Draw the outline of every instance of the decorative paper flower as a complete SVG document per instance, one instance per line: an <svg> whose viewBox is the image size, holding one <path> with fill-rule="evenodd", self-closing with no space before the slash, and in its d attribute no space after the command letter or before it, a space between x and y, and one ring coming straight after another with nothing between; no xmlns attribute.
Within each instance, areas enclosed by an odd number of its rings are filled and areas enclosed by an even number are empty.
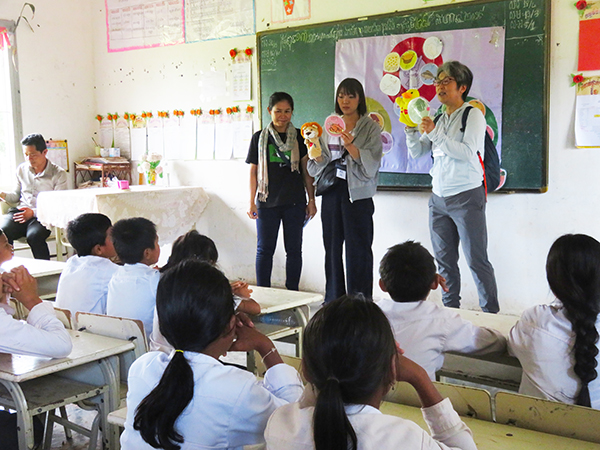
<svg viewBox="0 0 600 450"><path fill-rule="evenodd" d="M573 5L580 11L582 11L586 9L587 7L587 1L585 0L579 0Z"/></svg>
<svg viewBox="0 0 600 450"><path fill-rule="evenodd" d="M252 50L249 46L248 48L246 48L244 52L247 56L251 56L252 54ZM579 0L581 1L583 0Z"/></svg>
<svg viewBox="0 0 600 450"><path fill-rule="evenodd" d="M232 112L234 113L238 113L240 111L238 106L233 106L232 108Z"/></svg>
<svg viewBox="0 0 600 450"><path fill-rule="evenodd" d="M202 115L202 110L200 109L194 109L190 111L191 114L195 116L199 116Z"/></svg>
<svg viewBox="0 0 600 450"><path fill-rule="evenodd" d="M169 112L167 111L158 111L158 113L157 113L159 118L168 118L169 116Z"/></svg>
<svg viewBox="0 0 600 450"><path fill-rule="evenodd" d="M148 172L150 169L150 164L148 161L144 161L140 163L138 167L138 171L141 173Z"/></svg>
<svg viewBox="0 0 600 450"><path fill-rule="evenodd" d="M174 110L173 113L174 116L179 117L183 117L184 115L184 111L180 110Z"/></svg>
<svg viewBox="0 0 600 450"><path fill-rule="evenodd" d="M112 118L108 119L111 120L112 120L116 122L119 117L118 113L114 113L113 115L112 113Z"/></svg>
<svg viewBox="0 0 600 450"><path fill-rule="evenodd" d="M101 121L105 118L101 115L99 114L95 117L99 122L103 122Z"/></svg>
<svg viewBox="0 0 600 450"><path fill-rule="evenodd" d="M125 112L123 118L128 121L129 119L130 121L130 117L128 112Z"/></svg>
<svg viewBox="0 0 600 450"><path fill-rule="evenodd" d="M162 155L157 153L152 153L147 156L147 160L149 163L160 162L162 158Z"/></svg>
<svg viewBox="0 0 600 450"><path fill-rule="evenodd" d="M110 114L106 114L108 115L106 116L108 120L112 121L113 120L112 115L113 114L108 113Z"/></svg>
<svg viewBox="0 0 600 450"><path fill-rule="evenodd" d="M160 176L163 172L163 167L161 166L157 166L155 170L158 175Z"/></svg>
<svg viewBox="0 0 600 450"><path fill-rule="evenodd" d="M246 109L246 113L251 114L254 112L254 107L251 105L247 105Z"/></svg>
<svg viewBox="0 0 600 450"><path fill-rule="evenodd" d="M229 55L230 55L232 59L236 59L235 58L237 54L237 50L238 49L234 48L229 51Z"/></svg>
<svg viewBox="0 0 600 450"><path fill-rule="evenodd" d="M131 121L135 121L137 117L136 114L132 113L129 116L129 117Z"/></svg>
<svg viewBox="0 0 600 450"><path fill-rule="evenodd" d="M571 86L574 86L584 82L584 78L582 74L576 74L578 75L572 74L571 75L572 81Z"/></svg>
<svg viewBox="0 0 600 450"><path fill-rule="evenodd" d="M219 109L211 109L209 112L210 115L219 115L221 114L221 110Z"/></svg>
<svg viewBox="0 0 600 450"><path fill-rule="evenodd" d="M233 113L233 111L231 107L227 107L226 110L227 114L229 114L229 115Z"/></svg>
<svg viewBox="0 0 600 450"><path fill-rule="evenodd" d="M150 111L143 111L141 117L144 119L148 118L152 118L152 112Z"/></svg>

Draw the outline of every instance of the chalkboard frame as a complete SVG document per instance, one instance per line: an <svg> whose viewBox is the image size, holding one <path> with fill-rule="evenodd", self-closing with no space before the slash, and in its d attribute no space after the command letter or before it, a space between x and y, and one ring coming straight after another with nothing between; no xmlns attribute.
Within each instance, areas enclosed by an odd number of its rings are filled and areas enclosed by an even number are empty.
<svg viewBox="0 0 600 450"><path fill-rule="evenodd" d="M535 126L533 130L521 126L517 132L508 133L511 114L515 112L515 106L508 97L507 90L511 90L511 83L507 84L508 68L513 73L513 66L506 66L507 51L505 55L504 90L502 109L504 121L502 134L503 146L503 156L510 160L511 153L516 154L516 147L521 145L523 136L531 135L537 145L531 150L526 150L535 156L529 159L529 153L516 157L514 163L516 173L522 170L521 178L528 178L517 183L512 183L510 170L506 185L499 192L546 192L548 184L548 114L549 84L551 0L478 0L469 2L416 9L371 16L348 19L259 32L257 36L259 107L261 114L261 124L266 124L270 120L266 108L272 89L265 85L262 60L266 52L263 46L263 39L278 35L302 32L331 27L342 27L355 24L362 25L366 22L408 17L416 21L428 14L458 11L463 11L483 5L500 5L496 8L505 8L505 16L489 18L487 25L476 23L472 26L452 27L443 26L423 28L417 32L425 32L486 26L507 26L509 6L516 4L538 4L543 16L539 21L542 27L539 33L528 35L520 39L535 39L542 42L542 51L535 54L541 67L534 79L529 79L530 83L541 83L537 90L524 90L536 100L533 108L538 107L535 117L526 119ZM382 172L379 179L378 190L413 190L422 191L431 189L431 177L427 174L386 173ZM334 87L332 82L330 99L333 104ZM518 63L513 63L515 70L519 70ZM380 33L367 36L384 35ZM507 42L509 36L507 27Z"/></svg>

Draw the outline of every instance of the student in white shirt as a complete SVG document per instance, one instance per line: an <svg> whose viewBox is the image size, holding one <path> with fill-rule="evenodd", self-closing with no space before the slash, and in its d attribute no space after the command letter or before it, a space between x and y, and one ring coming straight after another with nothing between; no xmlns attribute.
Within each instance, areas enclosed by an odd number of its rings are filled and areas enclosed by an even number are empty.
<svg viewBox="0 0 600 450"><path fill-rule="evenodd" d="M192 258L207 262L217 268L218 251L213 240L195 230L191 230L174 241L168 262L160 270L161 274L184 260ZM231 284L237 313L241 312L252 315L256 315L260 313L260 305L254 300L249 297L252 292L247 282L237 281ZM158 350L170 353L172 348L161 334L158 325L158 317L155 308L153 322L153 327L149 345L151 350Z"/></svg>
<svg viewBox="0 0 600 450"><path fill-rule="evenodd" d="M306 327L303 340L303 372L309 384L301 402L283 406L272 415L264 432L268 450L327 450L392 449L414 450L451 448L476 450L470 430L453 409L449 399L442 398L423 369L403 355L396 343L387 318L376 304L363 299L344 296L327 304L317 312ZM414 423L400 417L383 415L379 410L383 397L397 381L408 382L414 387L421 399L424 417L431 431L432 437Z"/></svg>
<svg viewBox="0 0 600 450"><path fill-rule="evenodd" d="M380 263L380 279L379 284L382 290L390 295L391 299L384 299L377 302L388 318L394 332L395 338L405 350L405 355L423 367L434 381L435 374L443 365L445 352L452 351L470 354L481 354L506 351L506 339L499 331L477 326L464 319L452 308L441 306L426 300L431 290L435 290L440 285L446 290L444 278L437 274L434 259L428 251L419 243L408 241L389 248Z"/></svg>
<svg viewBox="0 0 600 450"><path fill-rule="evenodd" d="M8 240L2 229L0 227L0 276L4 271L1 266L4 262L9 261L14 255L14 251L13 247ZM14 310L10 307L9 302L9 294L0 291L0 307L6 310L9 314L13 314Z"/></svg>
<svg viewBox="0 0 600 450"><path fill-rule="evenodd" d="M73 315L78 311L105 314L109 283L118 266L111 261L116 255L111 236L112 224L109 218L103 214L93 213L87 213L79 216L68 223L67 228L67 238L77 253L68 260L59 280L56 302L58 307L70 310Z"/></svg>
<svg viewBox="0 0 600 450"><path fill-rule="evenodd" d="M52 305L42 302L37 293L37 282L22 265L2 274L2 292L8 293L30 311L26 323L15 319L3 308L0 308L0 353L13 353L26 355L59 358L67 356L71 352L72 346L70 336L56 316Z"/></svg>
<svg viewBox="0 0 600 450"><path fill-rule="evenodd" d="M133 363L128 375L127 416L121 442L122 450L159 448L168 449L180 448L193 449L207 448L232 449L263 442L263 433L268 418L278 406L298 400L302 392L302 384L296 370L284 364L269 338L261 334L254 328L240 322L234 313L234 304L229 282L219 270L204 262L190 259L168 270L162 275L158 288L156 305L162 334L175 349L170 355L160 352L148 352ZM263 383L259 382L253 374L233 366L221 364L217 358L229 351L259 351L267 368Z"/></svg>
<svg viewBox="0 0 600 450"><path fill-rule="evenodd" d="M525 311L509 335L509 352L518 358L523 368L523 372L519 392L523 394L600 409L600 384L597 368L600 358L597 342L599 337L600 323L598 315L600 311L600 242L589 236L579 235L565 235L557 239L551 247L546 262L547 279L551 290L557 300L550 305L537 305Z"/></svg>
<svg viewBox="0 0 600 450"><path fill-rule="evenodd" d="M118 268L110 281L107 300L107 315L141 320L144 325L146 335L150 337L153 327L153 315L156 302L156 292L160 275L158 270L153 267L158 261L160 254L160 248L155 224L146 218L138 217L118 220L114 225L112 231L112 238L117 255L124 265Z"/></svg>

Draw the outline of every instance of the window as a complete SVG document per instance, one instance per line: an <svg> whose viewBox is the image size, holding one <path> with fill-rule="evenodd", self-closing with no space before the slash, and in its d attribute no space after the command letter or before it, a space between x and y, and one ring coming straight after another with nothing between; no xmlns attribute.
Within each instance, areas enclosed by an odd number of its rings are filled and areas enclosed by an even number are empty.
<svg viewBox="0 0 600 450"><path fill-rule="evenodd" d="M0 20L0 185L5 188L9 188L13 186L14 175L16 166L16 154L22 150L19 143L21 131L20 105L18 91L18 82L16 68L16 43L14 37L14 22Z"/></svg>

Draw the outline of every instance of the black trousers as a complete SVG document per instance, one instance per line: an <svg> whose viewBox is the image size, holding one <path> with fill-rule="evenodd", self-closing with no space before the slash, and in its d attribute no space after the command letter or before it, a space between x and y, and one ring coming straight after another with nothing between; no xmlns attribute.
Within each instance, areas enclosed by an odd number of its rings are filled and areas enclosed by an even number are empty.
<svg viewBox="0 0 600 450"><path fill-rule="evenodd" d="M25 236L33 254L34 258L39 259L50 260L50 252L46 240L52 232L38 222L36 216L24 223L18 223L13 220L13 215L20 211L16 208L11 208L6 215L2 216L0 223L0 227L4 232L10 244L15 240Z"/></svg>
<svg viewBox="0 0 600 450"><path fill-rule="evenodd" d="M324 301L328 302L336 299L345 294L361 293L368 299L372 299L373 281L373 259L372 246L374 230L373 223L374 204L372 198L350 202L347 184L345 180L338 180L335 186L325 193L322 197L321 214L325 255L326 291ZM343 248L345 242L346 272L344 272L343 255Z"/></svg>

